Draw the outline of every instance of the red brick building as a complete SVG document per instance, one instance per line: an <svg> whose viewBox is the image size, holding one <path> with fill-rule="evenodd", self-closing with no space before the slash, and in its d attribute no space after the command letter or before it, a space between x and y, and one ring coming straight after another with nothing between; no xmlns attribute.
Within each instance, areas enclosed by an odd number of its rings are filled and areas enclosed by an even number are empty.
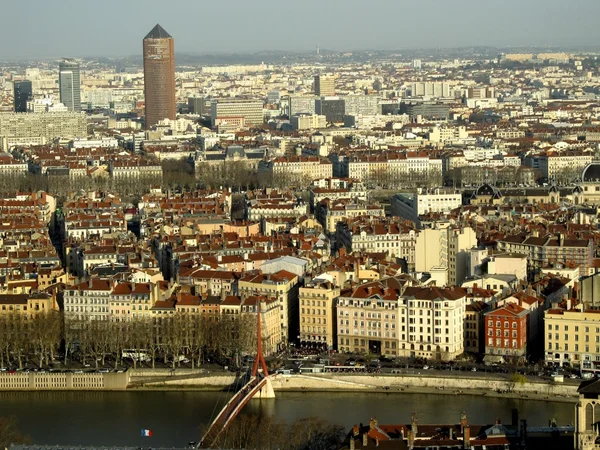
<svg viewBox="0 0 600 450"><path fill-rule="evenodd" d="M494 356L518 358L524 358L527 354L528 328L528 323L530 311L514 303L509 303L502 307L485 314L485 334L486 340L485 351L487 360L493 361Z"/></svg>

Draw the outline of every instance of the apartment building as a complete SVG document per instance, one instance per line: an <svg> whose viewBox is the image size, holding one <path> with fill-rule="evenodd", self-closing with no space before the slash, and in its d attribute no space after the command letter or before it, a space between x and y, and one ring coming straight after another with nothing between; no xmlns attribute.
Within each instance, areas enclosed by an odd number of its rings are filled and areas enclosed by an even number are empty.
<svg viewBox="0 0 600 450"><path fill-rule="evenodd" d="M315 75L314 78L314 92L316 96L331 96L335 95L335 75Z"/></svg>
<svg viewBox="0 0 600 450"><path fill-rule="evenodd" d="M261 170L268 172L271 174L275 183L283 183L288 186L296 184L304 186L308 186L312 180L326 178L331 178L333 175L333 168L332 164L329 160L317 157L309 156L293 156L283 157L276 158L261 165Z"/></svg>
<svg viewBox="0 0 600 450"><path fill-rule="evenodd" d="M231 271L213 270L207 270L197 267L190 268L181 268L178 277L179 284L193 286L195 294L203 297L208 295L219 296L223 294L227 296L232 295L237 295L237 283L239 275Z"/></svg>
<svg viewBox="0 0 600 450"><path fill-rule="evenodd" d="M17 138L27 142L28 139L43 139L45 142L33 142L38 145L59 137L66 138L84 137L88 135L87 128L87 120L85 115L75 112L63 112L47 113L0 113L0 139L5 138L3 141L7 145L6 139L13 139ZM7 147L2 149L6 151Z"/></svg>
<svg viewBox="0 0 600 450"><path fill-rule="evenodd" d="M377 154L363 153L354 154L340 161L341 166L338 170L341 176L346 176L350 178L364 182L378 182L389 183L393 180L403 179L409 181L411 177L415 178L429 178L434 179L442 174L442 160L431 157L426 152L378 152Z"/></svg>
<svg viewBox="0 0 600 450"><path fill-rule="evenodd" d="M340 352L366 353L396 356L401 355L399 345L399 305L398 298L404 288L405 281L394 278L389 278L384 280L365 283L339 296L336 304L337 328L337 347Z"/></svg>
<svg viewBox="0 0 600 450"><path fill-rule="evenodd" d="M125 322L146 317L151 317L152 313L152 309L155 305L157 299L154 294L154 285L150 283L119 282L114 287L108 299L109 320L120 322Z"/></svg>
<svg viewBox="0 0 600 450"><path fill-rule="evenodd" d="M578 177L582 170L593 161L594 156L591 152L573 151L561 151L551 150L543 154L537 155L531 155L525 158L524 164L530 167L540 170L541 175L549 180L561 180L564 174L570 175L571 181Z"/></svg>
<svg viewBox="0 0 600 450"><path fill-rule="evenodd" d="M415 283L407 278L389 278L359 285L350 293L341 295L337 303L338 351L382 354L395 356L433 358L451 360L464 352L463 337L466 291L458 288L448 289L429 287L414 286Z"/></svg>
<svg viewBox="0 0 600 450"><path fill-rule="evenodd" d="M446 213L461 206L462 202L462 197L461 193L453 189L436 188L431 190L418 189L416 193L401 193L397 194L392 198L391 209L392 215L398 216L416 223L420 224L419 216L430 213Z"/></svg>
<svg viewBox="0 0 600 450"><path fill-rule="evenodd" d="M479 300L467 304L465 308L464 341L464 349L466 353L483 354L485 350L485 313L490 309L490 305L483 301Z"/></svg>
<svg viewBox="0 0 600 450"><path fill-rule="evenodd" d="M430 97L435 98L450 97L451 93L453 93L452 86L449 82L436 81L425 81L423 82L414 82L409 84L409 86L412 97Z"/></svg>
<svg viewBox="0 0 600 450"><path fill-rule="evenodd" d="M245 298L241 304L241 314L251 314L255 316L258 312L260 306L261 334L263 345L263 352L266 357L276 353L282 349L286 342L283 338L283 333L281 328L280 313L280 307L279 302L276 297L269 297L262 295L252 295Z"/></svg>
<svg viewBox="0 0 600 450"><path fill-rule="evenodd" d="M345 199L340 199L332 201L328 199L321 200L315 207L315 217L319 220L325 231L332 234L336 232L337 224L342 221L359 217L366 217L370 218L385 217L385 210L382 206L369 204L366 202L356 202L349 198Z"/></svg>
<svg viewBox="0 0 600 450"><path fill-rule="evenodd" d="M280 309L280 315L282 342L287 343L289 339L296 339L299 334L299 318L298 307L299 277L292 273L282 270L278 272L270 274L264 274L260 272L248 272L239 280L238 285L239 295L244 299L253 295L262 295L268 298L276 298Z"/></svg>
<svg viewBox="0 0 600 450"><path fill-rule="evenodd" d="M378 218L358 217L337 223L336 235L338 246L345 247L348 252L359 251L375 253L384 252L391 257L404 258L409 268L414 268L415 260L415 248L418 232L408 223L397 218Z"/></svg>
<svg viewBox="0 0 600 450"><path fill-rule="evenodd" d="M113 281L94 278L90 278L89 280L78 284L65 290L64 295L64 308L66 319L85 320L109 320L110 316L109 305L109 300L113 287Z"/></svg>
<svg viewBox="0 0 600 450"><path fill-rule="evenodd" d="M245 125L250 126L263 124L264 120L263 105L264 107L263 100L253 99L231 98L221 98L212 100L211 105L211 120L212 126L215 126L217 119L231 117L243 117Z"/></svg>
<svg viewBox="0 0 600 450"><path fill-rule="evenodd" d="M318 202L324 199L334 200L343 199L351 199L361 201L367 201L368 197L368 192L364 184L343 179L329 178L331 179L319 179L312 182L313 186L310 191L311 208L316 208Z"/></svg>
<svg viewBox="0 0 600 450"><path fill-rule="evenodd" d="M566 308L553 308L546 311L544 316L545 338L545 363L549 365L578 367L583 371L600 372L600 310L583 310L571 308L571 303L568 299Z"/></svg>
<svg viewBox="0 0 600 450"><path fill-rule="evenodd" d="M453 360L464 352L464 327L466 303L466 290L458 288L416 287L408 286L400 296L398 308L399 322L400 356L432 358L446 360Z"/></svg>
<svg viewBox="0 0 600 450"><path fill-rule="evenodd" d="M530 319L530 310L524 308L515 303L507 303L506 305L485 314L485 331L486 341L485 352L487 360L491 362L499 362L508 360L515 361L524 361L527 356L528 330L528 323Z"/></svg>
<svg viewBox="0 0 600 450"><path fill-rule="evenodd" d="M303 115L295 115L290 118L290 122L293 129L299 131L324 128L327 126L326 116L317 114L309 115L301 114Z"/></svg>
<svg viewBox="0 0 600 450"><path fill-rule="evenodd" d="M429 272L435 268L446 268L448 272L447 284L451 286L460 286L468 274L468 262L470 258L469 251L478 245L476 232L469 226L460 228L447 226L437 228L425 229L420 231L415 243L415 271L420 272Z"/></svg>
<svg viewBox="0 0 600 450"><path fill-rule="evenodd" d="M430 142L435 143L448 144L456 142L461 142L470 137L464 125L458 127L434 127L428 134L428 138Z"/></svg>
<svg viewBox="0 0 600 450"><path fill-rule="evenodd" d="M542 236L519 234L520 235L508 236L498 241L498 252L517 253L525 255L528 259L529 269L538 269L553 264L561 264L568 267L579 267L579 272L582 277L591 273L594 256L594 247L592 239L570 239L561 234L556 235L550 234Z"/></svg>
<svg viewBox="0 0 600 450"><path fill-rule="evenodd" d="M381 100L381 97L376 95L348 95L342 97L345 103L345 115L356 116L371 116L379 114L379 104Z"/></svg>
<svg viewBox="0 0 600 450"><path fill-rule="evenodd" d="M305 286L299 289L300 327L300 341L303 343L326 346L326 348L332 350L337 343L336 340L337 329L336 325L335 306L337 299L340 295L340 288L324 278L323 279L315 278Z"/></svg>
<svg viewBox="0 0 600 450"><path fill-rule="evenodd" d="M46 313L53 311L58 311L58 305L55 296L45 293L31 293L29 294L6 294L0 295L0 317L14 314L21 315L26 319L30 319L37 314Z"/></svg>
<svg viewBox="0 0 600 450"><path fill-rule="evenodd" d="M289 97L289 117L292 117L296 115L302 114L315 115L316 96L299 96L295 95Z"/></svg>

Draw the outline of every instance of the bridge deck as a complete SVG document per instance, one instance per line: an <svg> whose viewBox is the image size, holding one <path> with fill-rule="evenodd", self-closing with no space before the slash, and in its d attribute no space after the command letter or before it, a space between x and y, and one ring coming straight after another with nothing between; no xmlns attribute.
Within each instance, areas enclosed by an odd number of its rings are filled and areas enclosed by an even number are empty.
<svg viewBox="0 0 600 450"><path fill-rule="evenodd" d="M235 394L223 408L212 423L199 444L199 448L211 448L215 445L222 431L226 429L230 422L236 417L239 412L254 395L266 384L267 378L256 376L251 379L242 389Z"/></svg>

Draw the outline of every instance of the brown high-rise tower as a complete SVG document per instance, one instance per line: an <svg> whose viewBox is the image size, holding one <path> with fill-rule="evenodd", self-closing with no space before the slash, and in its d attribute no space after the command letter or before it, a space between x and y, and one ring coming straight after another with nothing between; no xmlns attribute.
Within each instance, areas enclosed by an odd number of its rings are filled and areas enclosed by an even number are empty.
<svg viewBox="0 0 600 450"><path fill-rule="evenodd" d="M176 116L175 81L175 65L174 40L158 23L143 40L144 76L145 111L145 124L147 130L161 120L166 118L174 120Z"/></svg>

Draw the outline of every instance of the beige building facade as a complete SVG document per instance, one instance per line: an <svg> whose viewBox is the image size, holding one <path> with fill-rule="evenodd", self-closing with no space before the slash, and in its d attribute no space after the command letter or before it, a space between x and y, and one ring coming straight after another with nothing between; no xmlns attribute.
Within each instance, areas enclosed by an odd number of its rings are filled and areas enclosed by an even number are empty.
<svg viewBox="0 0 600 450"><path fill-rule="evenodd" d="M326 345L331 350L335 344L335 317L334 313L335 303L340 294L340 288L328 281L316 279L309 283L304 287L299 289L300 315L300 342L315 343Z"/></svg>

